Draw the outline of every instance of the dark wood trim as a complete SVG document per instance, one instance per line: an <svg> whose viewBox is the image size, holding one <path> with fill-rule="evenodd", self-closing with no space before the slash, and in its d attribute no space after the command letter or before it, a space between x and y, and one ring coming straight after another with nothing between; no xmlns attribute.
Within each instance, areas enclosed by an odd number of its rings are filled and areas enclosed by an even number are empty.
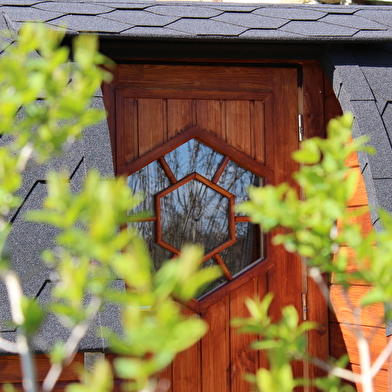
<svg viewBox="0 0 392 392"><path fill-rule="evenodd" d="M229 156L234 162L257 175L260 177L266 178L272 174L272 169L260 163L258 163L247 155L233 147L223 142L217 137L199 126L194 126L181 133L132 162L120 168L117 168L117 175L131 175L147 165L175 149L181 145L194 138L205 144L216 151L225 156Z"/></svg>
<svg viewBox="0 0 392 392"><path fill-rule="evenodd" d="M215 289L199 299L200 300L192 300L184 304L191 309L197 313L202 313L207 309L214 304L218 302L227 295L258 276L261 275L274 268L274 263L270 260L262 260L258 260L246 269L244 270L231 281L221 286L219 286Z"/></svg>

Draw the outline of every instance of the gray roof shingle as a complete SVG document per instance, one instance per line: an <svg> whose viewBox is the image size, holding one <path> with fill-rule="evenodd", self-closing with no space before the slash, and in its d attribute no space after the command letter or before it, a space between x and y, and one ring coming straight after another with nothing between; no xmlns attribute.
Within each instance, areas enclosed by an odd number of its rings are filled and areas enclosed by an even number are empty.
<svg viewBox="0 0 392 392"><path fill-rule="evenodd" d="M87 0L81 2L62 0L4 0L1 8L17 25L24 21L47 21L56 26L66 26L75 33L86 31L111 36L118 33L122 35L143 38L182 38L186 36L202 38L208 36L225 37L230 39L251 40L270 41L279 38L285 41L348 41L354 42L385 41L392 39L392 12L389 6L361 6L278 4L280 5L252 4L175 2L143 1L133 3L126 0ZM130 29L136 26L143 27L157 27L154 29ZM247 33L248 28L253 30ZM112 21L106 23L105 19ZM262 32L258 29L267 30Z"/></svg>
<svg viewBox="0 0 392 392"><path fill-rule="evenodd" d="M376 206L383 206L392 212L392 200L391 193L392 179L392 6L292 5L175 2L114 0L45 0L3 0L1 4L0 27L8 28L26 21L45 21L52 26L61 27L66 26L70 35L86 32L98 33L104 42L113 42L112 38L121 37L123 42L142 39L160 42L196 41L204 45L205 41L221 43L222 39L234 44L238 50L244 42L263 44L274 43L275 53L280 50L276 43L290 44L317 45L316 58L320 58L324 71L330 78L343 110L352 110L355 116L354 135L370 135L372 144L379 150L376 156L359 155L370 203ZM45 301L50 290L49 271L39 260L39 249L50 244L54 235L53 231L38 230L35 224L22 222L20 215L25 209L38 207L45 192L46 167L33 169L26 174L20 195L26 202L13 218L14 225L8 245L18 250L13 262L22 275L26 293L34 297L41 292L39 300ZM63 162L74 175L71 179L73 189L78 190L86 169L97 166L104 175L112 175L113 171L107 124L103 123L89 130L83 141L68 152ZM9 309L4 305L0 305L0 326L7 336L12 337L12 327L3 323L4 319L9 317ZM89 335L82 344L83 349L102 349L104 342ZM114 313L110 312L97 321L102 324L110 321ZM95 98L94 106L103 107L102 96ZM372 218L377 228L377 212L372 212ZM52 161L51 168L57 168L60 161ZM27 269L25 259L28 255L31 260ZM44 327L49 331L56 327L51 324ZM0 283L0 296L4 295L4 288ZM196 53L202 58L202 49ZM392 334L392 324L387 332ZM33 234L25 236L26 230Z"/></svg>

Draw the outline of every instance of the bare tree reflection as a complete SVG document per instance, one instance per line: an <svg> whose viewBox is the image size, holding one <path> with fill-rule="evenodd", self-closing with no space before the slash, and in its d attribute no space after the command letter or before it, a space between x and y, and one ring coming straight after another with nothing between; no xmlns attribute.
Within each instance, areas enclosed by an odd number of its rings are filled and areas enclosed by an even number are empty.
<svg viewBox="0 0 392 392"><path fill-rule="evenodd" d="M162 239L179 250L186 243L201 243L207 252L229 239L229 228L228 199L205 184L193 179L161 198ZM164 156L164 158L176 180L180 180L189 174L196 172L212 181L217 170L224 157L220 154L196 140L192 139ZM222 251L220 255L233 277L246 268L256 260L260 258L261 249L260 234L256 227L248 222L236 222L236 243ZM158 162L154 162L128 177L128 184L135 192L142 193L147 197L132 213L144 211L149 211L150 215L154 216L154 195L171 185L167 175ZM247 189L251 184L259 186L259 180L257 176L234 162L229 160L216 184L235 195L237 203L247 199ZM160 268L162 262L173 255L155 243L155 220L147 222L139 222L135 224L146 241L147 246L154 261L154 266L156 270ZM203 291L209 291L225 282L226 278L220 278ZM211 259L204 263L205 268L216 261Z"/></svg>

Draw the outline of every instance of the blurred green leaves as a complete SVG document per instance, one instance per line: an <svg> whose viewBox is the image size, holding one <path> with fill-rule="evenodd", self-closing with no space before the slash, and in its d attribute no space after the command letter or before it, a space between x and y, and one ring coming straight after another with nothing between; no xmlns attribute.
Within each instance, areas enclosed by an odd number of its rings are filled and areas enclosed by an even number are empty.
<svg viewBox="0 0 392 392"><path fill-rule="evenodd" d="M114 352L119 354L113 367L118 376L131 380L123 386L129 390L140 390L154 383L153 378L174 359L176 354L194 344L206 332L207 326L199 317L184 316L176 299L187 302L204 286L221 274L219 267L199 269L203 251L198 247L186 247L179 258L169 261L153 276L151 260L139 235L128 223L134 219L129 213L141 202L141 197L132 193L124 178L102 179L96 170L87 174L80 193L73 192L68 179L70 173L60 171L47 174L47 196L42 210L27 213L27 219L55 227L58 233L54 249L43 251L42 259L52 268L52 300L43 308L35 300L24 297L14 273L9 270L8 255L2 254L0 274L19 290L16 296L11 288L9 294L17 315L14 321L27 343L38 332L47 314L52 313L69 329L69 339L64 342L53 342L51 354L52 367L44 383L46 391L51 389L64 366L70 362L75 354L79 343L99 313L109 308L112 314L118 314L121 334L105 328L97 332L108 340ZM105 112L91 107L94 95L104 81L110 81L111 73L106 70L112 63L98 52L98 39L92 35L80 35L73 40L72 54L69 47L62 45L65 31L53 30L39 24L26 24L21 28L15 43L9 45L0 58L0 133L6 142L6 148L0 150L0 250L4 249L9 231L8 214L21 203L16 195L22 184L22 175L27 167L40 164L69 148L85 128L105 119ZM111 367L106 361L99 361L91 372L81 375L81 384L70 385L67 390L73 392L109 392L113 386ZM29 371L33 375L33 364L26 354ZM117 289L120 280L123 284L124 290Z"/></svg>
<svg viewBox="0 0 392 392"><path fill-rule="evenodd" d="M250 201L243 203L238 207L239 211L251 216L253 222L258 223L265 233L281 228L277 233L273 233L273 244L277 245L282 244L288 252L296 253L300 256L313 277L318 277L318 282L323 282L322 273L334 273L334 283L340 284L346 292L347 299L350 284L360 281L373 288L360 301L359 307L352 310L353 314L359 314L363 307L377 303L387 304L392 302L392 217L384 211L378 211L380 223L385 227L383 232L374 232L364 235L361 225L355 221L369 211L365 209L348 209L347 205L355 193L358 181L358 175L347 167L346 161L354 152L361 151L370 154L374 153L374 149L366 145L367 138L363 137L351 141L351 129L353 118L349 112L340 117L329 122L326 139L312 138L301 143L301 149L293 154L293 159L300 164L300 170L292 175L298 187L292 188L286 183L275 186L249 189ZM256 349L265 350L271 365L270 370L262 369L250 380L257 386L259 392L290 391L302 380L294 380L290 366L292 359L313 360L307 357L304 333L315 326L306 322L298 325L298 316L294 307L287 307L282 310L282 320L272 323L269 318L267 310L272 298L267 295L262 302L248 300L247 305L252 317L242 320L237 320L233 323L244 333L257 333L263 338L252 345ZM340 379L330 373L327 377L311 381L320 389L327 391L341 391L350 390L349 386L340 387ZM346 366L339 363L325 366L330 369L336 366ZM301 197L297 190L301 188Z"/></svg>

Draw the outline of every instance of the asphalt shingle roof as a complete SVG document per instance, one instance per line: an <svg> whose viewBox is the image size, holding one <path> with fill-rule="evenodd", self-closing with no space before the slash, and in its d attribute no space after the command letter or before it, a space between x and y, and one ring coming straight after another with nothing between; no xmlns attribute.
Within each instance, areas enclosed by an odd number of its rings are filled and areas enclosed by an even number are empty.
<svg viewBox="0 0 392 392"><path fill-rule="evenodd" d="M113 0L56 1L50 0L1 0L0 5L0 25L2 29L11 27L18 28L22 21L44 21L49 25L67 28L69 36L82 32L97 33L105 40L122 38L122 42L143 39L165 41L200 41L203 46L205 41L238 43L237 48L244 42L268 43L305 44L319 45L318 57L325 72L330 78L336 95L344 111L351 110L355 115L354 136L369 135L378 152L376 156L359 155L359 160L371 205L383 207L392 212L392 31L392 6L288 5L176 2ZM48 245L52 241L54 233L23 222L19 215L15 217L9 245L16 249L15 266L22 273L24 288L28 294L44 302L50 292L49 271L39 260L39 248ZM77 189L86 170L91 167L98 167L105 175L113 173L107 124L102 123L93 129L84 140L68 153L64 161L70 172L75 173L71 180L72 186ZM45 189L46 170L40 169L26 174L20 196L25 200L24 209L40 206ZM1 321L9 317L9 310L3 300L0 309L0 329L5 337L14 333ZM104 342L88 336L81 347L87 349L103 349ZM100 318L100 323L110 322L113 313ZM29 273L24 273L27 254L30 260ZM102 95L95 100L96 106L103 107ZM45 327L48 333L57 328L54 323ZM377 212L372 212L373 224L377 227ZM392 323L386 327L388 335L392 334ZM0 296L6 295L0 283ZM203 48L198 53L203 58Z"/></svg>
<svg viewBox="0 0 392 392"><path fill-rule="evenodd" d="M186 35L195 38L215 37L245 40L263 40L267 41L284 39L294 41L315 40L319 41L344 40L356 41L385 40L392 38L392 13L390 7L386 6L296 5L276 5L256 4L248 5L228 3L161 2L149 1L133 3L126 0L73 2L73 1L6 0L1 2L0 11L6 12L17 27L22 21L44 21L55 26L67 27L70 33L87 32L94 32L104 36L116 35L145 38L161 37L182 38Z"/></svg>

